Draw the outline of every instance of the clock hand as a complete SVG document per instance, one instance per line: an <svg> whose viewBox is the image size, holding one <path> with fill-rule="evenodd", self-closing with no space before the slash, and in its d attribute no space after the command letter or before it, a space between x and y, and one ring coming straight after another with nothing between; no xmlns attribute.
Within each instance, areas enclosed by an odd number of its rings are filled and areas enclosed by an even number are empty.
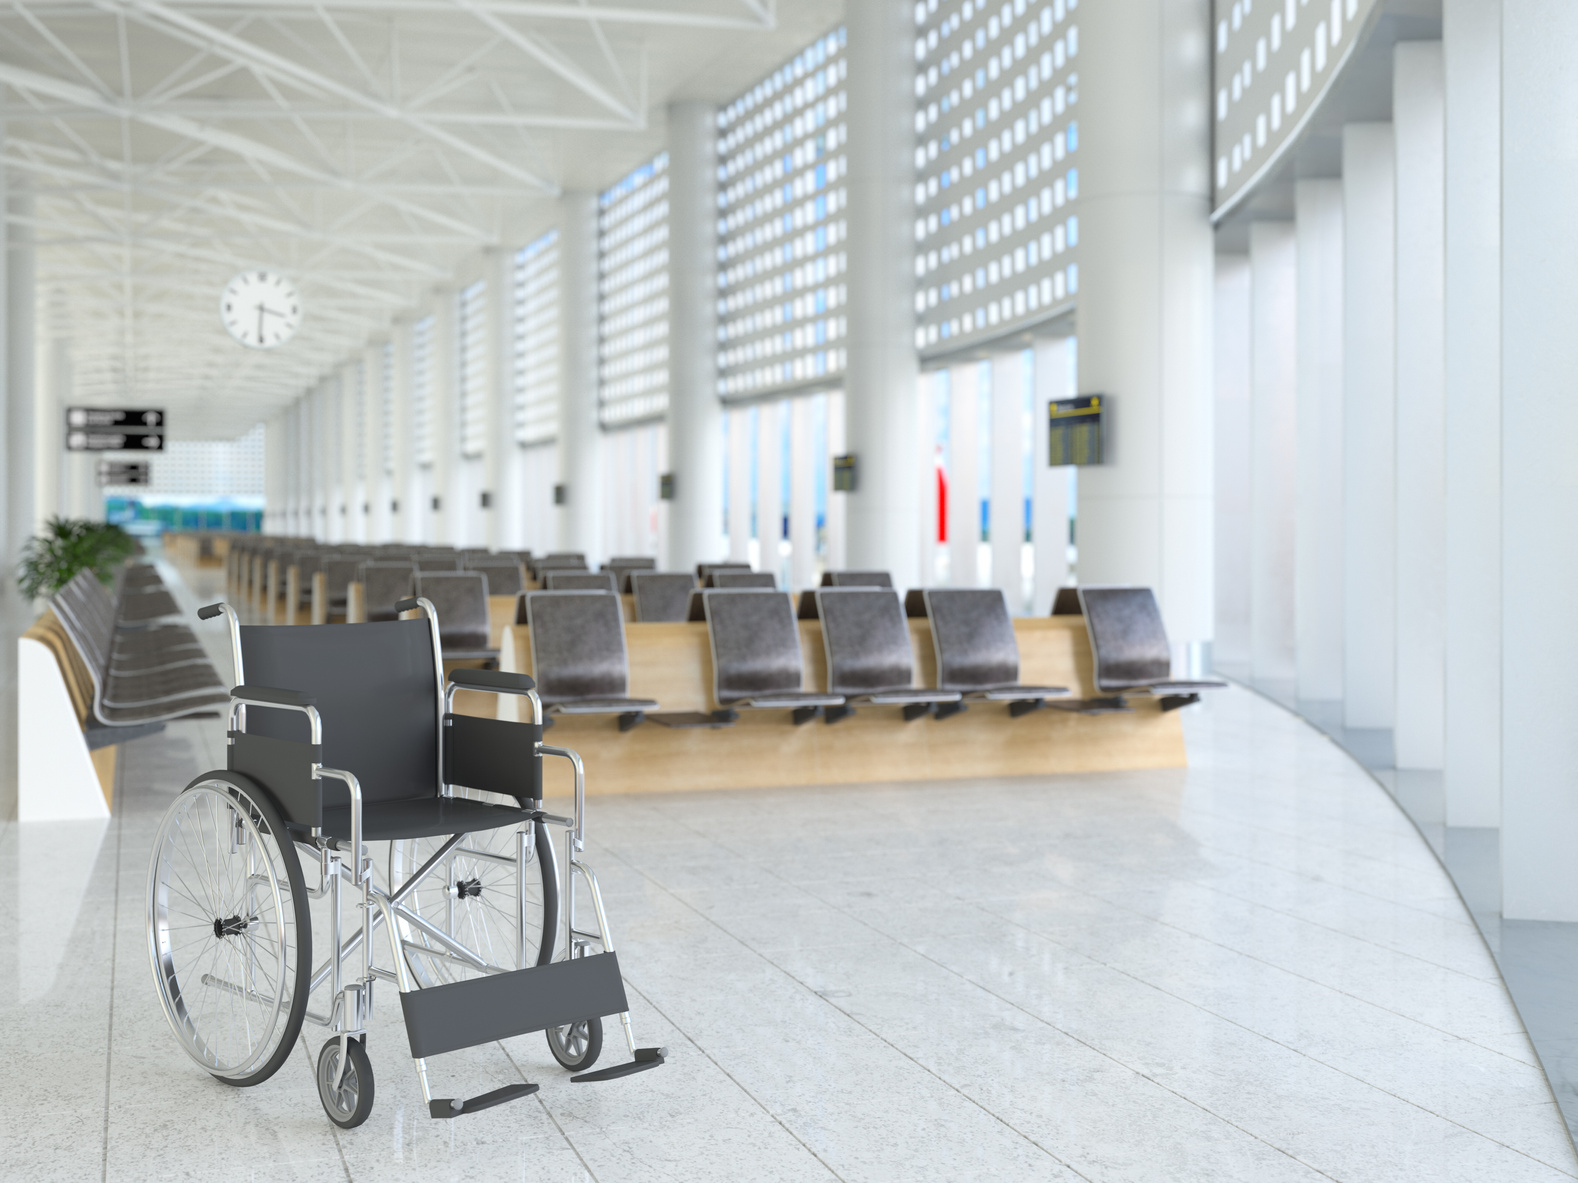
<svg viewBox="0 0 1578 1183"><path fill-rule="evenodd" d="M260 345L262 343L264 330L264 318L265 306L260 302L257 307L258 315L258 339Z"/></svg>

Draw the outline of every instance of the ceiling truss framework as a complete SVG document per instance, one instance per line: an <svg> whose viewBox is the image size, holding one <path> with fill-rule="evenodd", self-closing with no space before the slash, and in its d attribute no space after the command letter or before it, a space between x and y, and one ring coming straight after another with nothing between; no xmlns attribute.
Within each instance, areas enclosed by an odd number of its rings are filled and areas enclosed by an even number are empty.
<svg viewBox="0 0 1578 1183"><path fill-rule="evenodd" d="M839 0L801 0L793 14L777 12L773 0L656 0L615 5L492 0L0 0L0 159L12 192L11 231L34 239L40 316L49 334L71 338L75 402L167 406L178 438L233 438L286 404L444 284L483 249L526 241L553 221L553 200L565 189L603 187L661 144L647 111L675 96L728 99L766 65L840 17ZM278 268L296 281L306 308L304 327L290 346L265 353L244 350L226 336L218 316L219 291L235 272L252 267Z"/></svg>

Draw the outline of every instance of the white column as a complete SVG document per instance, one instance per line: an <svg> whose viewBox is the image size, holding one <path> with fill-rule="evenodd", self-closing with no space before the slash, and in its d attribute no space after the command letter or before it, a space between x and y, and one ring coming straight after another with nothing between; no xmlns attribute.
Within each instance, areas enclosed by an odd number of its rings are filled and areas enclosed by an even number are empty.
<svg viewBox="0 0 1578 1183"><path fill-rule="evenodd" d="M432 340L433 351L430 420L433 463L429 473L429 494L424 539L434 543L455 543L463 538L463 517L468 508L460 503L458 416L458 332L456 291L441 289L434 293Z"/></svg>
<svg viewBox="0 0 1578 1183"><path fill-rule="evenodd" d="M789 529L791 549L790 588L798 591L816 585L816 533L814 480L817 465L824 461L814 450L811 398L799 397L790 401L790 488Z"/></svg>
<svg viewBox="0 0 1578 1183"><path fill-rule="evenodd" d="M783 402L769 402L758 405L757 436L757 486L756 490L758 555L757 570L773 574L781 587L783 583L779 545L782 539L784 508L782 484L783 480Z"/></svg>
<svg viewBox="0 0 1578 1183"><path fill-rule="evenodd" d="M508 548L506 540L513 537L517 510L509 491L514 488L519 449L515 441L513 390L513 254L505 250L490 250L485 254L486 312L484 377L486 437L484 441L482 496L488 506L474 505L474 511L480 513L483 525L477 544L496 550Z"/></svg>
<svg viewBox="0 0 1578 1183"><path fill-rule="evenodd" d="M364 389L362 405L362 502L352 511L360 514L362 540L369 543L388 541L387 491L385 486L384 449L383 349L381 342L369 345L362 350Z"/></svg>
<svg viewBox="0 0 1578 1183"><path fill-rule="evenodd" d="M391 328L393 389L391 427L392 474L389 481L390 541L415 541L422 508L415 501L412 383L412 327L410 321L396 321Z"/></svg>
<svg viewBox="0 0 1578 1183"><path fill-rule="evenodd" d="M1295 548L1295 623L1298 699L1334 702L1343 698L1344 561L1343 484L1343 261L1342 183L1329 178L1296 181L1298 360L1298 443Z"/></svg>
<svg viewBox="0 0 1578 1183"><path fill-rule="evenodd" d="M565 487L566 502L558 508L558 549L585 552L589 565L596 566L602 557L602 445L598 411L598 269L597 200L594 193L566 193L561 200L561 224L559 244L560 285L560 374L558 430L558 483Z"/></svg>
<svg viewBox="0 0 1578 1183"><path fill-rule="evenodd" d="M34 445L36 516L40 523L54 516L77 516L69 509L73 498L64 487L64 414L71 397L71 340L52 331L49 339L47 381L38 383L36 388Z"/></svg>
<svg viewBox="0 0 1578 1183"><path fill-rule="evenodd" d="M970 362L952 366L948 372L947 529L950 585L956 587L976 587L980 524L978 455L979 385L979 363Z"/></svg>
<svg viewBox="0 0 1578 1183"><path fill-rule="evenodd" d="M0 551L0 570L9 582L23 544L36 530L34 441L36 432L34 238L30 221L33 211L33 194L24 177L9 176L3 205L12 219L0 245L4 245L5 300L4 315L5 357L4 361L6 437L4 455L6 474L5 539Z"/></svg>
<svg viewBox="0 0 1578 1183"><path fill-rule="evenodd" d="M1397 436L1397 650L1394 740L1396 764L1401 768L1441 769L1444 759L1445 595L1445 494L1444 127L1442 53L1440 41L1409 41L1395 45L1393 119L1396 158L1397 244Z"/></svg>
<svg viewBox="0 0 1578 1183"><path fill-rule="evenodd" d="M717 154L716 149L716 108L708 102L684 102L671 105L668 112L669 290L668 362L669 371L668 448L675 495L669 503L665 568L677 571L692 570L697 562L715 560L726 551L722 530L723 479L721 411L716 389Z"/></svg>
<svg viewBox="0 0 1578 1183"><path fill-rule="evenodd" d="M266 421L264 444L265 498L263 531L268 534L288 533L288 529L283 523L289 498L289 427L290 410L288 408Z"/></svg>
<svg viewBox="0 0 1578 1183"><path fill-rule="evenodd" d="M834 491L832 485L832 458L847 453L846 417L846 396L842 390L829 392L827 414L827 454L821 461L827 467L828 491L826 517L826 565L828 570L848 570L847 553L847 517L850 494Z"/></svg>
<svg viewBox="0 0 1578 1183"><path fill-rule="evenodd" d="M1498 825L1500 814L1501 712L1501 240L1501 0L1443 0L1445 151L1445 391L1446 521L1445 792L1447 825L1485 827Z"/></svg>
<svg viewBox="0 0 1578 1183"><path fill-rule="evenodd" d="M327 542L334 536L331 530L338 476L338 450L336 444L335 388L337 384L336 376L330 375L319 382L312 395L312 411L309 428L312 441L312 454L316 461L312 475L314 494L313 526L309 536L320 542Z"/></svg>
<svg viewBox="0 0 1578 1183"><path fill-rule="evenodd" d="M1024 432L1025 358L1022 350L993 356L991 375L991 418L990 541L992 584L1004 592L1011 610L1015 615L1025 612L1022 566L1024 534L1024 449L1029 442Z"/></svg>
<svg viewBox="0 0 1578 1183"><path fill-rule="evenodd" d="M857 459L857 486L847 497L847 559L854 568L890 570L896 586L916 586L919 574L919 508L916 497L918 364L913 341L913 202L913 26L908 5L895 2L868 2L847 5L849 163L848 342L845 376L845 419L848 449Z"/></svg>
<svg viewBox="0 0 1578 1183"><path fill-rule="evenodd" d="M1214 493L1214 663L1218 669L1247 678L1251 672L1252 506L1252 433L1251 268L1247 254L1225 254L1216 256L1214 287L1214 438L1215 460Z"/></svg>
<svg viewBox="0 0 1578 1183"><path fill-rule="evenodd" d="M358 358L340 368L340 488L339 537L346 542L364 542L366 538L364 518L362 511L362 444L361 433L364 412L365 376Z"/></svg>
<svg viewBox="0 0 1578 1183"><path fill-rule="evenodd" d="M729 411L729 495L728 554L731 562L748 562L751 531L751 457L752 451L751 412L750 408L736 408ZM692 566L680 570L693 570Z"/></svg>
<svg viewBox="0 0 1578 1183"><path fill-rule="evenodd" d="M1393 726L1395 695L1395 457L1395 218L1393 129L1388 123L1346 124L1342 134L1344 257L1344 694L1346 727L1384 729Z"/></svg>
<svg viewBox="0 0 1578 1183"><path fill-rule="evenodd" d="M1573 440L1578 437L1578 289L1569 263L1578 256L1578 159L1572 151L1571 129L1578 125L1578 79L1572 71L1572 47L1578 43L1578 6L1567 0L1502 0L1501 97L1501 399L1502 693L1502 915L1507 919L1578 921L1578 731L1571 723L1571 681L1578 664L1578 631L1573 628L1572 589L1578 585L1578 534L1573 529Z"/></svg>
<svg viewBox="0 0 1578 1183"><path fill-rule="evenodd" d="M1291 222L1262 221L1250 225L1251 311L1251 517L1252 559L1250 587L1251 669L1255 679L1286 681L1294 679L1294 552L1296 517L1297 417L1297 288L1295 232Z"/></svg>
<svg viewBox="0 0 1578 1183"><path fill-rule="evenodd" d="M1048 614L1058 588L1066 583L1068 575L1068 485L1070 468L1049 466L1048 403L1073 397L1071 346L1069 338L1040 339L1035 346L1034 387L1030 426L1034 450L1032 525L1034 592L1030 611L1032 615Z"/></svg>
<svg viewBox="0 0 1578 1183"><path fill-rule="evenodd" d="M1079 565L1081 582L1143 584L1156 589L1180 672L1197 671L1208 663L1214 611L1213 582L1212 344L1213 238L1210 223L1210 18L1206 0L1103 0L1080 13L1080 387L1110 397L1110 444L1104 464L1081 471L1079 491Z"/></svg>

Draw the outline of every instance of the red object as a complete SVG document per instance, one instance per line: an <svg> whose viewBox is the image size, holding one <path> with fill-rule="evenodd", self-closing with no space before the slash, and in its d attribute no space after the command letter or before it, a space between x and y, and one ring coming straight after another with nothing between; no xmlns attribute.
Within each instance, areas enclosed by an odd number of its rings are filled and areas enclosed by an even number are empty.
<svg viewBox="0 0 1578 1183"><path fill-rule="evenodd" d="M948 542L948 482L946 470L940 462L936 466L937 490L937 509L938 517L937 540L941 545Z"/></svg>

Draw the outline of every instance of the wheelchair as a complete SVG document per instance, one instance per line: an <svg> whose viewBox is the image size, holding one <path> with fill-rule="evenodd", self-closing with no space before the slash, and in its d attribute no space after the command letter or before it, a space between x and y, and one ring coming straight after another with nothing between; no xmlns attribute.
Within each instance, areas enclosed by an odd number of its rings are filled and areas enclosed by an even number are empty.
<svg viewBox="0 0 1578 1183"><path fill-rule="evenodd" d="M186 1053L223 1084L253 1086L270 1078L290 1056L305 1020L329 1029L314 1068L320 1099L331 1121L345 1129L363 1123L374 1105L374 1078L365 1044L376 982L391 983L398 992L419 1087L432 1118L452 1118L534 1094L538 1083L517 1083L469 1098L434 1097L428 1060L446 1053L540 1030L573 1082L607 1081L662 1065L667 1049L638 1047L596 875L585 863L585 776L576 752L542 744L542 705L527 675L459 668L445 679L436 611L427 599L411 598L396 607L422 616L380 623L299 627L242 626L229 604L201 608L201 619L227 616L237 678L229 709L227 767L195 778L168 808L158 829L147 880L148 952L163 1012ZM531 723L453 714L454 693L461 688L528 698ZM542 810L542 757L568 759L575 773L573 817L552 816ZM602 1020L617 1015L632 1059L594 1071L603 1046ZM578 881L592 906L586 928L576 915ZM549 827L565 832L562 870ZM386 860L369 855L368 843L388 843ZM314 937L328 948L315 963Z"/></svg>

